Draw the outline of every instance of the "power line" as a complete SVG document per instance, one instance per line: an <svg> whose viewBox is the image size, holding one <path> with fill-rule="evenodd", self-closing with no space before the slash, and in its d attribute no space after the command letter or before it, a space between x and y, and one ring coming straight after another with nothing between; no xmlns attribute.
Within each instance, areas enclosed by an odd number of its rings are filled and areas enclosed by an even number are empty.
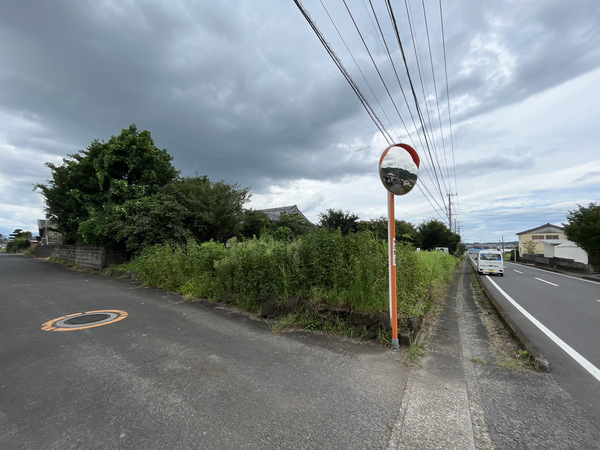
<svg viewBox="0 0 600 450"><path fill-rule="evenodd" d="M454 195L447 183L451 185L447 151L434 64L430 29L424 0L422 0L423 17L437 113L437 132L432 123L426 91L426 81L421 66L413 19L408 4L405 0L417 71L424 102L421 106L401 38L395 13L390 0L384 2L404 66L417 118L413 113L386 37L373 2L369 0L372 16L363 0L363 4L373 28L399 87L418 139L424 151L426 164L421 164L426 176L417 185L422 194L435 212L443 220L446 215L452 230L452 217L459 217L454 146L450 108L447 61L441 0L439 5L446 91L452 162L454 178ZM351 87L381 134L388 143L392 144L392 136L358 86L299 0L293 0L344 77ZM344 7L364 48L381 84L402 124L410 141L414 145L413 135L408 128L400 109L370 49L364 34L347 2L343 0ZM322 6L365 83L387 121L392 132L398 134L367 77L336 24L334 19L321 0ZM435 142L441 139L442 162ZM452 196L456 197L456 202L452 203ZM446 195L449 201L446 205ZM432 188L427 185L430 181Z"/></svg>
<svg viewBox="0 0 600 450"><path fill-rule="evenodd" d="M393 142L382 123L358 87L354 82L349 74L331 47L310 17L308 13L304 8L299 0L293 0L302 13L326 50L338 68L342 73L361 102L361 103L377 127L389 144Z"/></svg>

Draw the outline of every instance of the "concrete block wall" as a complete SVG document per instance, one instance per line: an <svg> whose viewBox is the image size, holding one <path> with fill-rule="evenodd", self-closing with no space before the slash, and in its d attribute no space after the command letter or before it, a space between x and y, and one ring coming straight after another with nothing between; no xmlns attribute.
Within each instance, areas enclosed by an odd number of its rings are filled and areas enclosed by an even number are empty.
<svg viewBox="0 0 600 450"><path fill-rule="evenodd" d="M127 261L127 256L123 253L105 247L89 246L61 245L38 245L34 251L34 256L41 258L45 258L52 257L57 258L65 262L74 264L81 267L96 270L101 270L113 264L119 264Z"/></svg>
<svg viewBox="0 0 600 450"><path fill-rule="evenodd" d="M559 269L572 270L578 271L590 274L594 272L594 267L590 265L581 263L570 259L560 258L555 257L553 258L549 258L540 256L524 255L521 258L523 261L530 262L537 264L546 265Z"/></svg>

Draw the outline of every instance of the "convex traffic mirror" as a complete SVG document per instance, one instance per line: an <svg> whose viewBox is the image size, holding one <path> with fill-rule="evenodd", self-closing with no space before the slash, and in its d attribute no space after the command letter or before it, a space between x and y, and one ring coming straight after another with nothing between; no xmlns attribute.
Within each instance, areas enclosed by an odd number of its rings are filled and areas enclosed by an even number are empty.
<svg viewBox="0 0 600 450"><path fill-rule="evenodd" d="M379 168L380 179L386 189L395 195L404 195L411 191L416 184L418 176L418 172L420 160L415 150L407 144L393 144L384 151L380 159Z"/></svg>

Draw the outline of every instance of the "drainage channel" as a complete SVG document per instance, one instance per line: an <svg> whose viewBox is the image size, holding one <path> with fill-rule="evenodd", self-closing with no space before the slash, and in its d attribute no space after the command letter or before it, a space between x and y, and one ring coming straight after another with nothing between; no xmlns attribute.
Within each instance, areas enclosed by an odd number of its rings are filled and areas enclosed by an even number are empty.
<svg viewBox="0 0 600 450"><path fill-rule="evenodd" d="M44 331L69 331L87 329L106 325L114 323L124 319L128 316L127 312L119 310L101 310L97 311L90 311L83 313L77 313L53 319L43 324L41 328Z"/></svg>

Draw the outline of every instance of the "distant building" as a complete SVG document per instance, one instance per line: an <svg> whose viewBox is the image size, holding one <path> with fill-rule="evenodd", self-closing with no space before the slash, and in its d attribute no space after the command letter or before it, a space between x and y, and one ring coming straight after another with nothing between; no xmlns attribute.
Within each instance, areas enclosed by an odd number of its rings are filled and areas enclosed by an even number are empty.
<svg viewBox="0 0 600 450"><path fill-rule="evenodd" d="M273 208L257 210L266 213L270 220L274 222L280 219L282 215L289 214L297 214L309 223L310 222L299 209L295 204L291 206Z"/></svg>
<svg viewBox="0 0 600 450"><path fill-rule="evenodd" d="M574 242L564 239L553 239L551 240L543 240L544 250L544 257L549 258L556 258L569 259L579 263L588 264L588 254Z"/></svg>
<svg viewBox="0 0 600 450"><path fill-rule="evenodd" d="M60 233L54 229L54 224L50 220L44 219L38 219L38 224L39 236L38 240L41 245L60 245L62 242L62 237Z"/></svg>
<svg viewBox="0 0 600 450"><path fill-rule="evenodd" d="M541 226L517 233L516 233L519 239L518 243L519 253L520 255L524 255L529 242L534 241L534 255L544 255L544 243L541 241L548 240L566 240L563 228L549 223L547 223Z"/></svg>

